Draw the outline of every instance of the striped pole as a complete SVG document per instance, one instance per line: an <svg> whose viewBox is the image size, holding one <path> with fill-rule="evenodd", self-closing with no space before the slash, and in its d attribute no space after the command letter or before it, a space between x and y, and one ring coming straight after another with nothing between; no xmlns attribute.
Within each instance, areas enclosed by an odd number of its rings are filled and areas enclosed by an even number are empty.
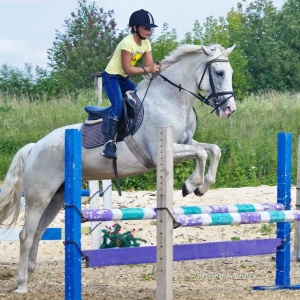
<svg viewBox="0 0 300 300"><path fill-rule="evenodd" d="M293 222L300 219L300 211L266 211L264 212L256 212L234 213L208 214L204 214L186 215L175 216L175 220L182 226L209 226L226 225L247 224L262 223L285 222Z"/></svg>
<svg viewBox="0 0 300 300"><path fill-rule="evenodd" d="M280 211L284 209L284 205L276 203L266 203L262 204L247 204L225 205L199 206L182 206L173 208L173 215L187 215L202 214L235 213L252 212L275 211ZM156 208L122 208L120 209L89 209L82 211L84 218L88 221L94 222L95 221L101 222L115 220L113 221L126 220L143 220L156 219L157 212Z"/></svg>

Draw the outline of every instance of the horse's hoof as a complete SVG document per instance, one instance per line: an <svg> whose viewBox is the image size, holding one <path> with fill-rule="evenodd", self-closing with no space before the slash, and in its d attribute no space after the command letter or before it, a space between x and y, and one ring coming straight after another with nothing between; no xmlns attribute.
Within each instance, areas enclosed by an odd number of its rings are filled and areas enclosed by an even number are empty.
<svg viewBox="0 0 300 300"><path fill-rule="evenodd" d="M185 182L182 187L182 196L184 197L188 195L189 193L188 189L187 188Z"/></svg>
<svg viewBox="0 0 300 300"><path fill-rule="evenodd" d="M24 294L28 293L28 288L26 287L17 287L15 286L14 288L9 291L11 292L20 294Z"/></svg>
<svg viewBox="0 0 300 300"><path fill-rule="evenodd" d="M28 293L28 290L27 289L17 289L12 292L20 294L24 294Z"/></svg>
<svg viewBox="0 0 300 300"><path fill-rule="evenodd" d="M200 192L199 188L197 188L194 190L194 194L199 197L203 196L204 194Z"/></svg>

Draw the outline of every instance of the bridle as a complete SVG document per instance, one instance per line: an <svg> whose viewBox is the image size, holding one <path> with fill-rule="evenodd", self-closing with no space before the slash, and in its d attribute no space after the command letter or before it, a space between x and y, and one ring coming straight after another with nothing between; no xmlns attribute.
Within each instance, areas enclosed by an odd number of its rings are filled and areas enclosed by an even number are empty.
<svg viewBox="0 0 300 300"><path fill-rule="evenodd" d="M198 85L198 89L201 90L200 87L206 72L208 71L210 85L212 92L208 97L206 97L200 94L201 93L196 94L182 87L181 84L178 85L173 82L160 73L156 74L159 76L165 81L176 87L181 91L183 90L188 92L205 104L213 107L214 109L210 112L212 113L220 107L225 103L232 97L234 96L234 92L232 91L218 92L217 93L214 81L212 76L211 65L212 63L217 62L229 62L229 60L221 59L215 59L206 63L205 69L200 80ZM221 102L219 96L223 96L225 95L229 95L226 99Z"/></svg>
<svg viewBox="0 0 300 300"><path fill-rule="evenodd" d="M214 81L212 76L211 65L212 63L217 62L229 62L229 60L221 59L215 59L211 61L206 63L205 69L200 80L198 85L198 89L201 90L201 88L200 87L206 72L208 71L210 85L212 92L208 97L202 96L199 92L198 95L202 102L215 108L212 112L213 112L220 107L225 103L232 97L234 96L234 92L232 91L218 92L217 93ZM223 96L226 95L230 95L226 99L221 102L219 98L219 96ZM212 101L209 100L213 99L212 100Z"/></svg>

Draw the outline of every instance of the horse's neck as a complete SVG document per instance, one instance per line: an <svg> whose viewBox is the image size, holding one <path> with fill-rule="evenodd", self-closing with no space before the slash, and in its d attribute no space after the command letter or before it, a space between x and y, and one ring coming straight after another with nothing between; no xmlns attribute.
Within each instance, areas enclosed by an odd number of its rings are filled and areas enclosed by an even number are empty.
<svg viewBox="0 0 300 300"><path fill-rule="evenodd" d="M180 84L186 88L189 89L195 89L195 85L194 84L195 80L195 76L194 76L196 71L195 64L192 63L187 60L182 60L170 66L169 67L164 70L163 70L162 74L170 80L178 85Z"/></svg>
<svg viewBox="0 0 300 300"><path fill-rule="evenodd" d="M175 99L184 97L188 102L191 99L190 94L186 92L182 91L182 93L178 93L180 86L184 88L193 92L196 92L197 86L195 83L195 68L192 64L188 65L183 62L178 62L175 64L170 66L161 72L162 75L174 84L178 86L178 88L169 83L159 76L151 83L152 87L150 87L152 91L156 91L160 96L159 97L163 97L167 99L173 103Z"/></svg>

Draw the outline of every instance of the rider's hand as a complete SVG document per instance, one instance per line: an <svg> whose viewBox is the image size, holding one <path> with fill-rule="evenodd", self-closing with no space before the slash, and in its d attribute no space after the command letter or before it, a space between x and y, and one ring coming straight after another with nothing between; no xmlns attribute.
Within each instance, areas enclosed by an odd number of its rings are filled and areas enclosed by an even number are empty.
<svg viewBox="0 0 300 300"><path fill-rule="evenodd" d="M160 65L153 63L149 68L149 73L158 73L160 70Z"/></svg>

